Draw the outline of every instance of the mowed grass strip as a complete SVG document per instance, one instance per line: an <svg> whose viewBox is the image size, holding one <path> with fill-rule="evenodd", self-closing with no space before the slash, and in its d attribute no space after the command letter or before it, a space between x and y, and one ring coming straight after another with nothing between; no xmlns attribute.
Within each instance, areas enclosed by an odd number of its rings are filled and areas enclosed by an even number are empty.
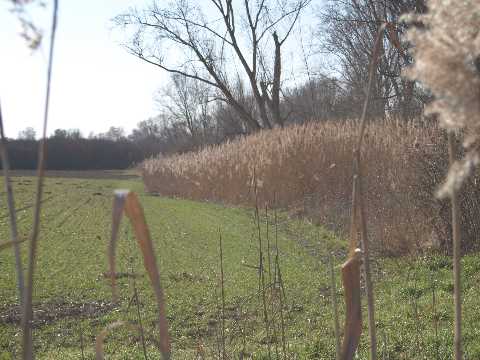
<svg viewBox="0 0 480 360"><path fill-rule="evenodd" d="M81 343L86 358L92 359L95 337L107 324L117 320L137 321L136 305L132 300L134 281L139 293L140 312L147 337L149 359L160 359L151 339L157 335L154 299L129 225L123 221L118 251L118 283L121 299L118 305L111 303L111 290L104 274L107 270L107 247L111 225L112 192L116 188L130 188L139 194L152 235L166 297L167 311L175 359L216 358L220 329L219 230L222 234L225 281L225 331L227 352L236 358L242 352L256 359L267 358L268 348L276 359L276 347L281 354L279 302L268 301L270 335L266 333L258 274L259 253L258 236L252 209L227 207L216 204L164 198L145 194L140 179L119 180L99 176L95 178L56 177L46 179L46 198L51 197L42 211L42 227L34 296L36 315L34 337L38 359L81 359ZM420 258L381 259L374 261L380 353L385 359L452 358L452 294L451 263L447 257L428 254ZM327 254L334 251L337 274L344 257L344 242L320 228L280 213L279 217L278 244L282 277L286 295L284 307L285 335L290 358L305 359L331 359L335 353L330 299ZM0 252L0 359L16 359L19 353L18 313L15 286L13 251ZM478 309L479 295L480 261L475 254L463 259L465 307L465 348L467 358L480 358L480 347L476 340L480 334ZM107 337L105 349L110 359L143 358L139 334L120 330ZM26 207L33 201L35 178L15 177L14 186L18 208ZM0 238L7 241L9 234L4 193L0 198ZM18 212L21 235L27 236L30 231L32 208ZM263 214L261 228L264 255L265 277L269 281L266 220ZM358 358L368 359L367 337L363 336ZM273 225L268 230L271 247L271 261L276 255ZM273 320L278 341L273 341ZM338 282L338 295L341 299L343 292ZM269 221L273 224L273 214L270 210Z"/></svg>

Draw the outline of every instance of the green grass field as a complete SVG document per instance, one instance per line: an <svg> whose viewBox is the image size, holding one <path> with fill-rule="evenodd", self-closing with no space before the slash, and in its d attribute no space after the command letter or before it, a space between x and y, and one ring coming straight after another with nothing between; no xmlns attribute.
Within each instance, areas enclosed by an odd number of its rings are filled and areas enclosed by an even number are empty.
<svg viewBox="0 0 480 360"><path fill-rule="evenodd" d="M110 284L103 274L108 269L106 252L111 226L112 191L117 188L128 188L138 192L151 230L165 293L174 359L215 358L221 341L219 232L223 238L225 302L225 345L231 359L239 357L261 359L283 357L281 316L288 357L298 359L333 359L335 354L327 254L334 251L340 309L342 314L343 303L339 264L344 260L345 242L319 227L279 214L278 230L278 254L285 294L282 312L279 303L281 288L268 286L274 275L275 239L272 212L267 234L266 218L262 217L261 233L264 255L268 333L265 327L263 298L258 274L259 254L258 234L252 209L231 208L216 204L170 199L145 194L140 179L125 173L58 173L52 174L46 182L34 296L34 341L38 359L83 359L94 359L95 336L108 324L116 320L138 321L137 304L133 297L134 287L138 289L140 316L146 335L148 359L160 359L152 340L157 333L154 300L132 232L124 218L117 255L121 302L112 305ZM431 255L413 259L384 259L375 262L376 302L380 359L451 359L453 318L451 263L447 258ZM0 252L0 359L16 359L19 355L21 333L18 326L19 314L16 292L13 251L9 249ZM464 258L464 294L466 359L480 358L479 294L480 260L472 255ZM35 180L29 173L13 178L20 234L27 237L31 226ZM117 330L107 338L105 348L109 359L144 359L139 333ZM0 195L0 242L7 241L9 234L4 192ZM367 359L367 332L365 328L358 359ZM270 263L267 246L270 241Z"/></svg>

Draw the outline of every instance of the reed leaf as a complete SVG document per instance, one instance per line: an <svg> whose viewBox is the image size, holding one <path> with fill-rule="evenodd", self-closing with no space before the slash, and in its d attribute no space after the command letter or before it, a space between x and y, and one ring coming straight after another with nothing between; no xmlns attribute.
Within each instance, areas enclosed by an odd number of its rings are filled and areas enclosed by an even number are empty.
<svg viewBox="0 0 480 360"><path fill-rule="evenodd" d="M118 295L115 280L115 270L116 258L115 253L117 242L119 228L123 211L129 219L133 227L137 243L141 251L144 265L150 280L156 299L158 314L158 322L160 337L158 345L164 360L170 359L170 343L163 290L161 286L160 277L152 241L143 210L136 194L127 190L117 190L114 197L112 227L112 234L108 251L111 282L114 302L118 300Z"/></svg>

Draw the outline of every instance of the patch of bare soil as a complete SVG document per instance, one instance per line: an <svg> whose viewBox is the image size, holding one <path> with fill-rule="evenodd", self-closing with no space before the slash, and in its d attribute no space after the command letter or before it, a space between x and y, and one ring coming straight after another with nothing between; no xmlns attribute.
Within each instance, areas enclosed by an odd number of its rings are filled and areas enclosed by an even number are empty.
<svg viewBox="0 0 480 360"><path fill-rule="evenodd" d="M46 170L46 178L67 178L90 179L101 179L124 180L136 179L141 176L134 170L82 170L84 171L76 170ZM36 177L36 170L15 170L11 172L13 177ZM22 181L25 182L26 180Z"/></svg>
<svg viewBox="0 0 480 360"><path fill-rule="evenodd" d="M203 282L207 280L205 277L191 273L185 272L180 272L178 273L172 273L168 275L169 279L173 281L174 282L186 281L187 282Z"/></svg>
<svg viewBox="0 0 480 360"><path fill-rule="evenodd" d="M101 301L96 301L79 303L62 301L58 302L54 302L38 303L33 305L33 327L36 328L49 324L62 319L71 317L76 318L95 318L103 315L114 309L116 305L110 302L99 300ZM0 324L20 324L21 320L21 314L22 308L18 305L11 305L0 308Z"/></svg>

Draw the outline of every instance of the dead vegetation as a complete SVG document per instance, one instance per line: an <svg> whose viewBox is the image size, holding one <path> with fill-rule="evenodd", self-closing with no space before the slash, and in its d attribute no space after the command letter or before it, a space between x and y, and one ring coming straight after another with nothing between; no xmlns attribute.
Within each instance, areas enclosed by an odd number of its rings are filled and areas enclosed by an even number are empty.
<svg viewBox="0 0 480 360"><path fill-rule="evenodd" d="M214 147L208 147L199 152L151 159L142 164L143 178L148 191L167 196L244 205L254 205L253 174L257 177L259 203L276 203L280 208L288 209L290 214L310 217L316 223L323 224L340 233L346 234L349 224L352 181L352 151L358 126L356 121L338 122L334 121L294 126L262 132ZM373 247L385 254L397 255L432 246L450 250L449 231L450 222L448 202L435 199L433 195L438 184L448 170L448 158L445 133L434 124L425 122L368 121L362 154L365 177L365 188L366 204ZM462 202L465 208L474 209L479 199L473 186L474 178ZM474 235L477 224L470 209L463 220L470 235ZM465 248L473 248L465 243Z"/></svg>

